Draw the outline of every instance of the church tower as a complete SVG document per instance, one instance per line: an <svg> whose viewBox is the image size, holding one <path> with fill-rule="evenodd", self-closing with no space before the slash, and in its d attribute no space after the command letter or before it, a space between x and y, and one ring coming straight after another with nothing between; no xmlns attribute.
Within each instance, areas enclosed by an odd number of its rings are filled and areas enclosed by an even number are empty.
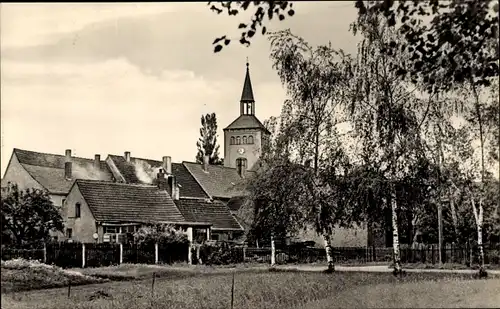
<svg viewBox="0 0 500 309"><path fill-rule="evenodd" d="M262 144L268 140L270 133L255 115L255 103L249 70L249 64L247 60L246 67L246 73L240 103L240 116L224 129L224 166L227 167L237 168L241 171L251 170L255 168L262 151Z"/></svg>

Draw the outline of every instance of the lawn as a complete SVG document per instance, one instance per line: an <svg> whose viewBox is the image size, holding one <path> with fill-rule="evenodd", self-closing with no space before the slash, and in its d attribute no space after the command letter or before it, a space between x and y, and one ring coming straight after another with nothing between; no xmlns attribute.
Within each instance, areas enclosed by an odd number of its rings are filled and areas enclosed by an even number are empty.
<svg viewBox="0 0 500 309"><path fill-rule="evenodd" d="M500 280L496 279L465 281L471 279L471 275L431 274L422 274L410 273L402 279L398 279L387 273L368 273L340 272L332 274L305 272L237 272L235 276L234 308L240 309L253 308L274 308L279 309L294 308L370 307L374 306L393 307L435 307L440 305L453 306L486 305L498 300L492 291L500 289ZM179 308L202 308L211 309L230 308L232 273L213 273L209 276L204 275L181 278L157 278L152 295L152 280L110 282L92 285L73 287L69 299L67 287L38 291L11 293L2 295L2 308L69 308L73 309L92 308L114 308L118 309L133 308L141 309L150 308L174 309Z"/></svg>

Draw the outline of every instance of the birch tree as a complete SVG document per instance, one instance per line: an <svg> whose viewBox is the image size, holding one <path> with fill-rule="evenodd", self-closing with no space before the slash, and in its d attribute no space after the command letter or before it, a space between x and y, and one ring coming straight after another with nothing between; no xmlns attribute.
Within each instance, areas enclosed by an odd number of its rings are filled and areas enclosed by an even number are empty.
<svg viewBox="0 0 500 309"><path fill-rule="evenodd" d="M341 166L345 166L346 158L339 141L339 131L338 126L343 122L342 105L345 95L341 87L344 83L343 66L341 60L344 55L342 51L336 51L329 45L325 46L313 47L301 38L286 30L270 34L269 38L271 42L271 60L287 92L288 98L284 104L280 128L282 135L289 139L286 151L293 161L304 166L308 172L305 185L307 191L302 200L307 204L306 218L308 222L313 225L317 233L323 236L329 269L334 270L330 239L335 222L339 221L340 216L336 212L339 208L330 183L326 182L325 174L337 173L342 170Z"/></svg>
<svg viewBox="0 0 500 309"><path fill-rule="evenodd" d="M424 106L422 101L414 96L415 87L411 87L392 69L395 63L402 66L410 55L402 52L395 53L389 46L397 45L400 39L394 30L386 26L381 16L367 14L360 17L352 27L354 34L358 33L363 37L358 47L356 62L352 69L353 80L351 87L352 100L350 104L350 115L359 138L374 140L374 155L379 157L380 169L386 179L390 194L385 200L386 205L390 205L392 221L394 258L394 274L401 274L402 270L400 258L398 220L398 207L396 185L410 172L410 167L424 155L418 129L421 121L419 117Z"/></svg>

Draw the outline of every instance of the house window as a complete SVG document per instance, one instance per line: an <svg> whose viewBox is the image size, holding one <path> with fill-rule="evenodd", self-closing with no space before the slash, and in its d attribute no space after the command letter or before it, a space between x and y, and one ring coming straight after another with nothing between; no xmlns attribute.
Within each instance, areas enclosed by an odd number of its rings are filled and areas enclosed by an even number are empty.
<svg viewBox="0 0 500 309"><path fill-rule="evenodd" d="M239 136L236 138L236 144L239 145L241 144L241 140Z"/></svg>
<svg viewBox="0 0 500 309"><path fill-rule="evenodd" d="M245 136L244 135L242 139L243 143L243 144L247 144L247 137Z"/></svg>
<svg viewBox="0 0 500 309"><path fill-rule="evenodd" d="M104 233L107 234L115 234L120 232L120 227L116 226L104 226Z"/></svg>
<svg viewBox="0 0 500 309"><path fill-rule="evenodd" d="M122 229L122 233L134 233L136 232L137 226L124 226L120 229Z"/></svg>
<svg viewBox="0 0 500 309"><path fill-rule="evenodd" d="M230 144L233 145L235 144L235 137L231 137L230 140Z"/></svg>
<svg viewBox="0 0 500 309"><path fill-rule="evenodd" d="M197 243L203 243L207 238L207 234L206 229L202 229L196 228L197 229L193 229L193 240Z"/></svg>
<svg viewBox="0 0 500 309"><path fill-rule="evenodd" d="M64 206L66 199L63 198L62 201L61 205Z"/></svg>
<svg viewBox="0 0 500 309"><path fill-rule="evenodd" d="M72 230L71 228L67 228L66 231L66 237L69 239L73 238L72 237Z"/></svg>
<svg viewBox="0 0 500 309"><path fill-rule="evenodd" d="M75 216L76 218L80 218L81 216L81 205L80 203L76 203L75 206Z"/></svg>
<svg viewBox="0 0 500 309"><path fill-rule="evenodd" d="M248 144L253 144L254 143L253 138L253 136L251 135L249 136L248 137Z"/></svg>

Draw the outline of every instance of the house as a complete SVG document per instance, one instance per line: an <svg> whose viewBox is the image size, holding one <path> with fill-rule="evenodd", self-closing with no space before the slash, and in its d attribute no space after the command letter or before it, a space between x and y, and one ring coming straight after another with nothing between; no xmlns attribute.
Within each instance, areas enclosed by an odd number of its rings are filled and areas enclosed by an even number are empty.
<svg viewBox="0 0 500 309"><path fill-rule="evenodd" d="M158 186L127 184L95 180L85 180L77 179L73 184L64 204L63 213L66 220L66 238L82 242L118 242L120 237L128 233L133 233L142 226L152 223L159 223L170 224L186 231L191 241L194 228L201 229L208 235L211 224L206 222L190 222L183 216L168 193L166 181Z"/></svg>
<svg viewBox="0 0 500 309"><path fill-rule="evenodd" d="M49 192L52 202L57 206L62 207L64 201L75 179L83 179L109 181L115 181L106 163L100 159L100 155L96 154L94 159L81 158L72 156L70 149L66 150L64 156L55 154L43 153L19 149L15 148L10 159L4 175L3 180L6 186L10 183L16 183L20 189L32 188L44 190Z"/></svg>

